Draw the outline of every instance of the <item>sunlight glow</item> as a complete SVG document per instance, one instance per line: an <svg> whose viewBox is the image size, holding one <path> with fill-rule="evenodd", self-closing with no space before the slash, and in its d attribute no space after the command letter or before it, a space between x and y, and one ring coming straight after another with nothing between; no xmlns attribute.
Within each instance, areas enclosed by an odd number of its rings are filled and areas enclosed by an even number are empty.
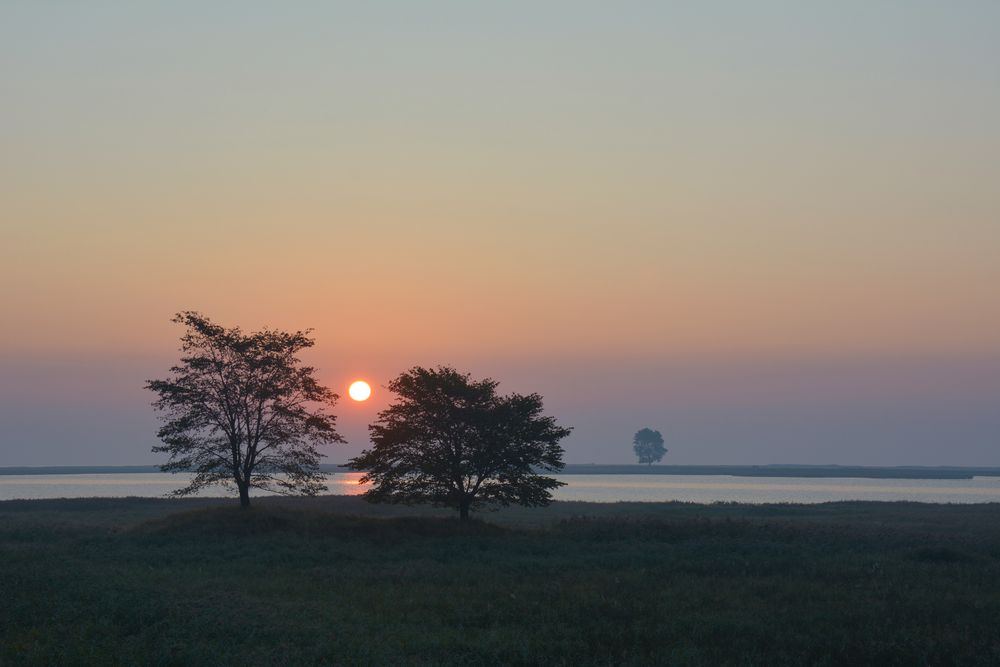
<svg viewBox="0 0 1000 667"><path fill-rule="evenodd" d="M359 380L351 384L348 391L350 397L356 401L365 401L371 396L371 387L367 382Z"/></svg>

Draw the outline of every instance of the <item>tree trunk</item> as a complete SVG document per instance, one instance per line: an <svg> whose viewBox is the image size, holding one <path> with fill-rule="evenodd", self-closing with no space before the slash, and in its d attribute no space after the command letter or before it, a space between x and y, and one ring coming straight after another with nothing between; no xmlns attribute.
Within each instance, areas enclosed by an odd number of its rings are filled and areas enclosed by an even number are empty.
<svg viewBox="0 0 1000 667"><path fill-rule="evenodd" d="M464 499L460 503L459 512L460 510L460 521L467 521L469 518L469 507L470 503Z"/></svg>
<svg viewBox="0 0 1000 667"><path fill-rule="evenodd" d="M237 483L239 490L240 498L240 502L241 508L245 509L249 507L250 505L249 488L248 484L241 483Z"/></svg>

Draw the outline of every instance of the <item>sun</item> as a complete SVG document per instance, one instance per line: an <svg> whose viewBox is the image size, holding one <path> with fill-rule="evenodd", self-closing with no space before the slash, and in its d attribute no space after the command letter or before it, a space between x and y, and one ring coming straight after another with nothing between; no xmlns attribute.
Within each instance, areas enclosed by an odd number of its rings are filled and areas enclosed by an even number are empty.
<svg viewBox="0 0 1000 667"><path fill-rule="evenodd" d="M348 389L348 393L351 398L356 401L366 401L370 396L372 391L370 386L366 381L359 380L352 383Z"/></svg>

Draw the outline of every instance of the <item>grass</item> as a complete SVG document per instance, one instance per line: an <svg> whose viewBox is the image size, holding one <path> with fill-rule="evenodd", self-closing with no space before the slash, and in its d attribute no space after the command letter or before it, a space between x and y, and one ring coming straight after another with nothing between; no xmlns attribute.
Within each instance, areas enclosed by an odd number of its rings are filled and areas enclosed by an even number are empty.
<svg viewBox="0 0 1000 667"><path fill-rule="evenodd" d="M585 665L652 664L735 665L998 664L1000 655L1000 505L927 505L912 503L838 503L809 506L657 503L588 504L563 502L544 509L511 508L463 526L442 510L368 505L356 498L331 496L312 499L261 499L247 512L215 500L105 499L0 502L0 665L19 665L524 664Z"/></svg>

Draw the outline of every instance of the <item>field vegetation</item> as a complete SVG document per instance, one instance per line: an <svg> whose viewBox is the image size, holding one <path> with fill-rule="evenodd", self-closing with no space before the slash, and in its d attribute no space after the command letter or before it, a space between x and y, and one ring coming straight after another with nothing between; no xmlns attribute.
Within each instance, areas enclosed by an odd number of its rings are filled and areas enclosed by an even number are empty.
<svg viewBox="0 0 1000 667"><path fill-rule="evenodd" d="M461 524L448 510L370 505L355 497L261 498L247 511L229 501L198 499L96 499L0 502L0 665L524 664L587 665L634 664L748 665L803 664L998 664L1000 651L1000 505L928 505L909 503L838 503L807 506L657 503L598 504L558 502L547 508L511 508Z"/></svg>

